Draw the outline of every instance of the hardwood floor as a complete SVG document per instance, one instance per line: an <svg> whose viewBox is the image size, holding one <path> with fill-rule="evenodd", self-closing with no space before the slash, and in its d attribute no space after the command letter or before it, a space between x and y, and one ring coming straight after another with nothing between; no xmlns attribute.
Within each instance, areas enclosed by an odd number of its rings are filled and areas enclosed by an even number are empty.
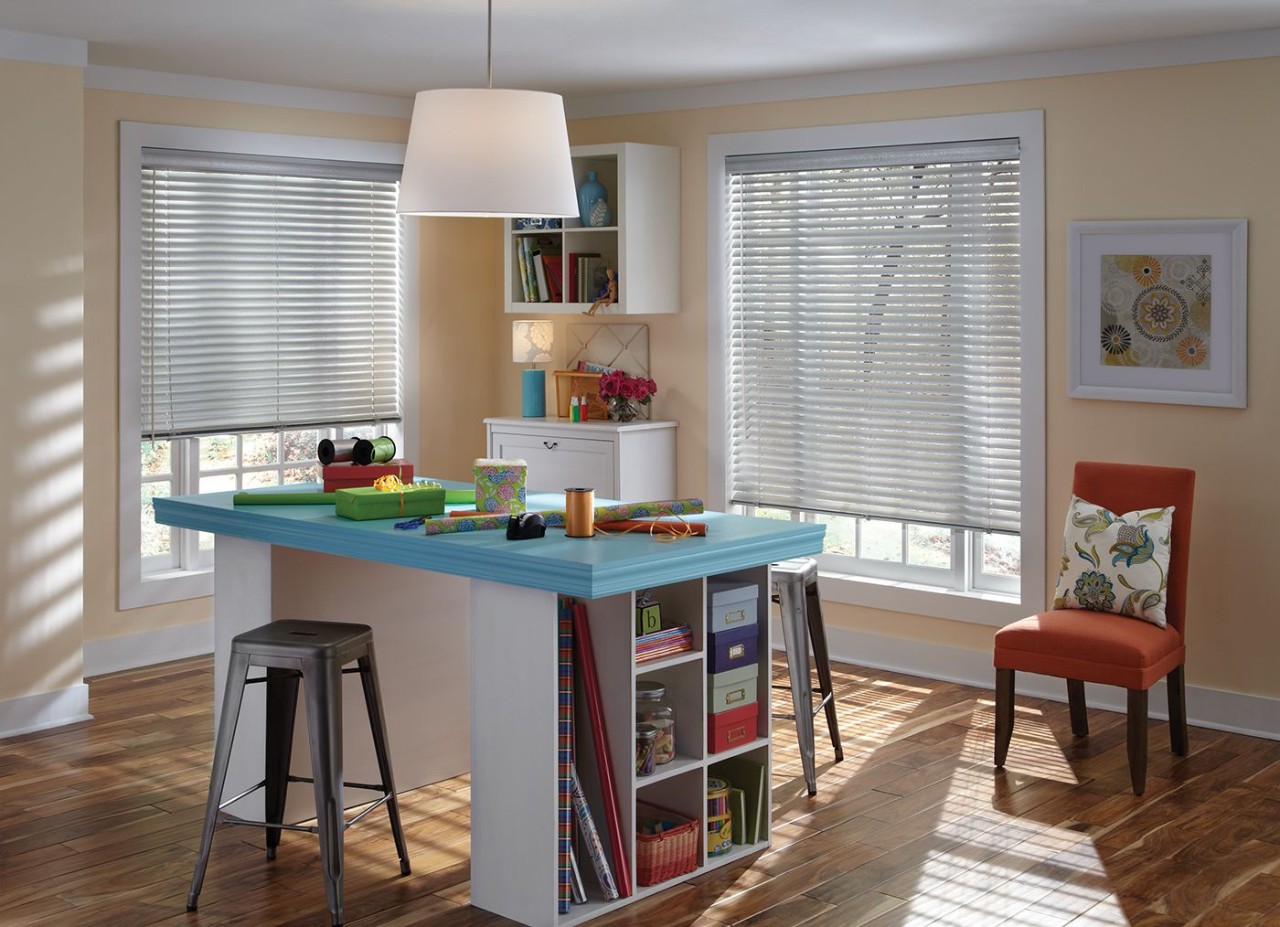
<svg viewBox="0 0 1280 927"><path fill-rule="evenodd" d="M1007 771L992 769L993 705L990 691L839 664L833 666L846 759L836 766L819 732L819 793L807 797L790 722L776 721L774 847L736 867L713 871L594 922L602 927L725 927L851 927L855 925L1191 925L1280 925L1280 743L1193 727L1189 757L1169 754L1167 725L1152 722L1148 787L1141 800L1129 793L1123 715L1091 710L1089 739L1072 738L1067 705L1020 698ZM63 927L162 925L288 927L328 924L315 837L286 832L277 861L265 862L261 830L225 827L218 832L198 914L185 913L185 896L197 845L211 753L211 661L207 657L91 679L92 722L0 742L0 926ZM347 833L346 919L349 927L495 927L512 922L468 907L468 781L463 777L401 795L414 875L400 879L391 838L379 816ZM778 690L773 710L782 712L790 696Z"/></svg>

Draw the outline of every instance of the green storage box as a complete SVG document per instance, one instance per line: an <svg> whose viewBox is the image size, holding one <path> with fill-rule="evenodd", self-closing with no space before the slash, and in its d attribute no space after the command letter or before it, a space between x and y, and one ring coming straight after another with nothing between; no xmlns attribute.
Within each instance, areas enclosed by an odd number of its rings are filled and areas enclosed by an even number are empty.
<svg viewBox="0 0 1280 927"><path fill-rule="evenodd" d="M445 489L423 487L407 488L403 493L394 491L382 491L371 486L341 489L336 492L336 515L356 520L388 519L417 516L441 515L445 508Z"/></svg>
<svg viewBox="0 0 1280 927"><path fill-rule="evenodd" d="M759 669L758 663L751 663L724 672L707 675L708 714L716 714L757 702L757 680Z"/></svg>

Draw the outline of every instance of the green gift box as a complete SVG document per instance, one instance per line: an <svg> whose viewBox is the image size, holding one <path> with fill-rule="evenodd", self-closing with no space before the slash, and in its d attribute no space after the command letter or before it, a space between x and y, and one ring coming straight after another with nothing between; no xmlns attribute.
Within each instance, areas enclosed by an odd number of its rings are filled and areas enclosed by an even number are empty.
<svg viewBox="0 0 1280 927"><path fill-rule="evenodd" d="M416 516L440 515L445 511L445 489L422 486L406 487L404 491L383 491L371 486L354 488L340 489L336 492L336 515L356 520L386 519Z"/></svg>

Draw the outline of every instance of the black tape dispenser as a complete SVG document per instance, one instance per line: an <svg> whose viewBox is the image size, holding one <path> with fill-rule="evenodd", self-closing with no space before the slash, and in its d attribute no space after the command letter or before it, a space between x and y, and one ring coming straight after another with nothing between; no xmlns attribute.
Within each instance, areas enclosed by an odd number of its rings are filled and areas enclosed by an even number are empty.
<svg viewBox="0 0 1280 927"><path fill-rule="evenodd" d="M545 520L542 515L534 512L527 512L517 515L511 515L508 520L506 536L508 540L518 540L540 538L545 537L546 527Z"/></svg>

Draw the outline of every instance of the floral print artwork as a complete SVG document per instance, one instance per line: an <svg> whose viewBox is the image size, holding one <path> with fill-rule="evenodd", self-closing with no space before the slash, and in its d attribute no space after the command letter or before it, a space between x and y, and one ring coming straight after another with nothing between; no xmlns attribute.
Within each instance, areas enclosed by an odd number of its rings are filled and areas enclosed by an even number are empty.
<svg viewBox="0 0 1280 927"><path fill-rule="evenodd" d="M1061 570L1055 587L1054 608L1079 609L1108 612L1140 618L1161 627L1166 625L1165 609L1173 507L1134 511L1119 515L1073 495L1064 530Z"/></svg>
<svg viewBox="0 0 1280 927"><path fill-rule="evenodd" d="M1100 356L1103 366L1147 367L1186 369L1208 369L1210 362L1211 306L1211 255L1102 255L1101 264Z"/></svg>

